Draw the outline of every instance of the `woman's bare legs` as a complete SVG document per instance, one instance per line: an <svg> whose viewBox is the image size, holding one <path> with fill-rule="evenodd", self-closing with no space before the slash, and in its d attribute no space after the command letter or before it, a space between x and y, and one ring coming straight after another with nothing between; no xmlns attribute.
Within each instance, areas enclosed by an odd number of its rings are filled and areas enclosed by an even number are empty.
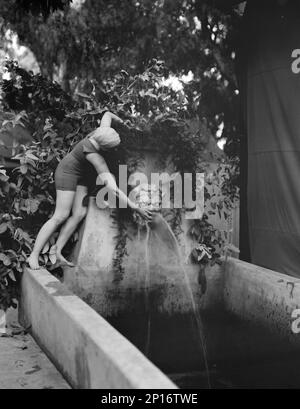
<svg viewBox="0 0 300 409"><path fill-rule="evenodd" d="M56 206L55 211L52 217L43 225L38 234L35 242L33 250L27 261L31 269L40 269L38 258L39 260L39 255L45 245L52 235L57 229L68 217L70 213L74 199L75 195L75 191L65 191L57 190L56 195Z"/></svg>
<svg viewBox="0 0 300 409"><path fill-rule="evenodd" d="M79 224L83 219L86 216L87 208L82 205L83 199L87 195L88 191L87 187L85 186L78 185L73 203L72 211L72 215L68 219L62 227L56 243L56 251L57 261L60 265L65 264L71 267L74 267L74 264L66 260L62 255L62 251L65 245L69 239L76 229Z"/></svg>

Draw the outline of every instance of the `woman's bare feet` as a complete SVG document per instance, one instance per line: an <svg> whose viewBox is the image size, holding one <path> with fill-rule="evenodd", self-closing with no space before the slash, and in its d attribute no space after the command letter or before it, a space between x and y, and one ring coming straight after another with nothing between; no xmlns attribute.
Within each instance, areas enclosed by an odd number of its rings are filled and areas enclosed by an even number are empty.
<svg viewBox="0 0 300 409"><path fill-rule="evenodd" d="M39 255L37 255L33 253L32 252L28 259L26 260L30 268L30 269L34 270L38 270L40 269L39 260Z"/></svg>
<svg viewBox="0 0 300 409"><path fill-rule="evenodd" d="M61 251L57 249L57 248L56 244L52 246L49 251L49 258L52 263L52 266L48 269L51 271L61 266L66 266L66 265L70 267L75 267L75 265L67 260L65 258L61 253Z"/></svg>
<svg viewBox="0 0 300 409"><path fill-rule="evenodd" d="M59 252L56 253L57 261L58 265L63 266L75 267L75 266L71 261L70 263L67 259L66 261L65 257Z"/></svg>

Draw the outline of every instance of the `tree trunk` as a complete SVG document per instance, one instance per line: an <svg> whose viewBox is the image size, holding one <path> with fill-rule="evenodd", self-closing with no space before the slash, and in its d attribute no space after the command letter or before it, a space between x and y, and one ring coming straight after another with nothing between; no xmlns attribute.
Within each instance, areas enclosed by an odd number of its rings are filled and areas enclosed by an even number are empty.
<svg viewBox="0 0 300 409"><path fill-rule="evenodd" d="M58 58L59 63L58 76L58 80L60 84L64 91L69 93L70 91L70 80L68 70L68 60L66 54L64 50L60 50Z"/></svg>

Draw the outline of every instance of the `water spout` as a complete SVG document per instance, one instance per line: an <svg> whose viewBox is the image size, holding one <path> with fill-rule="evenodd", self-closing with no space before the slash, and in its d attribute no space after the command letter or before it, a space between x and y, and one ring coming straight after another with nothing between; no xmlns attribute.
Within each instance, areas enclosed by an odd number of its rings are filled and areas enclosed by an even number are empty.
<svg viewBox="0 0 300 409"><path fill-rule="evenodd" d="M145 274L145 306L147 325L146 330L145 353L149 358L150 348L151 326L151 307L150 303L151 287L150 283L151 279L150 250L150 238L155 236L160 241L161 245L157 254L158 257L167 256L163 253L164 248L169 256L171 250L172 258L176 256L180 272L183 278L184 286L187 293L187 297L191 304L195 324L197 331L197 336L200 342L201 350L207 378L208 388L211 388L210 376L209 371L207 355L206 341L204 336L203 325L200 313L197 307L187 272L183 263L179 244L175 235L167 221L162 216L159 212L161 209L161 195L159 190L153 185L144 184L135 188L135 200L137 205L143 208L148 208L155 211L152 222L148 224L140 218L139 214L134 214L134 218L138 225L138 233L140 238L140 229L146 226L145 253L145 265L146 269Z"/></svg>
<svg viewBox="0 0 300 409"><path fill-rule="evenodd" d="M168 245L177 258L183 277L187 294L192 306L195 321L197 329L197 334L199 338L207 379L208 388L211 388L211 384L208 363L206 343L201 316L196 304L187 272L182 261L182 256L178 242L178 241L168 222L163 218L161 214L155 214L153 222L150 224L151 230L147 224L146 247L145 255L146 259L146 280L145 284L146 292L146 309L148 316L147 338L146 343L146 355L148 356L149 352L150 342L151 320L149 294L150 296L150 261L149 257L150 235L153 234L159 238L164 245Z"/></svg>
<svg viewBox="0 0 300 409"><path fill-rule="evenodd" d="M149 226L147 224L146 229L147 229L145 245L145 258L146 264L145 285L145 308L147 316L146 342L145 349L145 354L148 358L149 356L150 348L150 344L151 322L151 318L150 297L150 270L149 249L149 243L151 231Z"/></svg>

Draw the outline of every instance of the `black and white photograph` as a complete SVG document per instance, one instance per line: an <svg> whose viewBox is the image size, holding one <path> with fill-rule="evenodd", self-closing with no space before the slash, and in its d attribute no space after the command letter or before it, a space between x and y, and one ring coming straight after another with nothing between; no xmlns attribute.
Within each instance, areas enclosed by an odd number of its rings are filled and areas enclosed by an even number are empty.
<svg viewBox="0 0 300 409"><path fill-rule="evenodd" d="M173 404L199 405L206 390L300 389L300 247L300 0L0 0L0 390L97 390L91 408L103 405Z"/></svg>

